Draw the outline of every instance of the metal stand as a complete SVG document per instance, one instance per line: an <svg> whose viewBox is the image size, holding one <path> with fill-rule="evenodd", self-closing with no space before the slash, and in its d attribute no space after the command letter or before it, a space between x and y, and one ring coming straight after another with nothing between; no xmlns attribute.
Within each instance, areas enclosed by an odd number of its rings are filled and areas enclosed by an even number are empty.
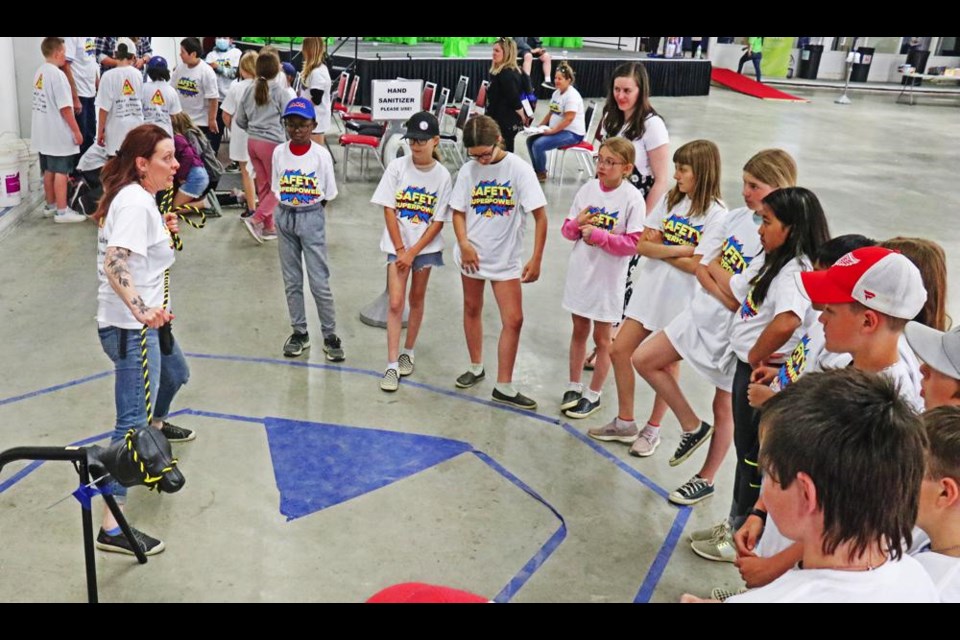
<svg viewBox="0 0 960 640"><path fill-rule="evenodd" d="M835 100L835 103L843 105L851 104L851 101L847 95L850 79L852 72L854 58L856 54L856 44L859 37L854 37L850 49L850 60L847 64L846 69L846 77L843 94Z"/></svg>
<svg viewBox="0 0 960 640"><path fill-rule="evenodd" d="M86 486L91 484L91 470L99 479L95 485L101 489L111 480L101 462L89 456L90 449L75 447L17 447L0 452L0 471L7 463L18 460L59 460L72 462L79 476L81 485ZM88 598L89 603L98 603L98 598L92 516L90 510L81 505ZM113 496L103 492L104 501L128 540L140 564L147 563L147 558L134 537L131 529Z"/></svg>
<svg viewBox="0 0 960 640"><path fill-rule="evenodd" d="M361 321L369 326L382 328L386 329L386 323L388 304L388 290L386 289L374 300L361 310L359 316ZM406 328L409 314L409 306L405 304L402 319L402 328Z"/></svg>

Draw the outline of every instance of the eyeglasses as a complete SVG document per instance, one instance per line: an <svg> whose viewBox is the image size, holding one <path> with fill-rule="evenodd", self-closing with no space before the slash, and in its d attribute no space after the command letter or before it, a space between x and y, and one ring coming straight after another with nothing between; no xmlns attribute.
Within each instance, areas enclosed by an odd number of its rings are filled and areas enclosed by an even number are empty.
<svg viewBox="0 0 960 640"><path fill-rule="evenodd" d="M468 158L479 161L492 159L494 155L496 147L491 147L489 151L479 154L468 154Z"/></svg>
<svg viewBox="0 0 960 640"><path fill-rule="evenodd" d="M625 164L624 162L610 159L611 158L600 158L597 163L599 165L597 166L612 167L620 165Z"/></svg>
<svg viewBox="0 0 960 640"><path fill-rule="evenodd" d="M427 144L432 138L423 139L411 138L407 138L407 141L410 146L422 146Z"/></svg>
<svg viewBox="0 0 960 640"><path fill-rule="evenodd" d="M309 121L298 123L288 120L283 123L287 129L294 130L301 130L311 128L313 128L313 124Z"/></svg>

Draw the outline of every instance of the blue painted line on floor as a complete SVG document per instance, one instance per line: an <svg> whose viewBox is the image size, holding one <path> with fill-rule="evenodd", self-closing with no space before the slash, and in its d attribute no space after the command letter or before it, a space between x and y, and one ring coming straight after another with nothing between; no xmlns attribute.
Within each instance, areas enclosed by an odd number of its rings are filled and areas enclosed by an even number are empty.
<svg viewBox="0 0 960 640"><path fill-rule="evenodd" d="M262 364L272 364L361 374L379 379L383 376L383 371L378 371L338 365L255 357L192 353L184 354L192 358L231 361ZM516 408L489 400L465 394L461 391L441 388L425 383L404 379L402 386L408 386L422 389L457 399L485 405L550 424L561 424L558 419L533 412Z"/></svg>
<svg viewBox="0 0 960 640"><path fill-rule="evenodd" d="M35 471L47 461L38 460L31 462L19 471L2 483L0 483L0 493L4 492ZM113 430L99 435L89 437L65 446L83 446L111 437Z"/></svg>
<svg viewBox="0 0 960 640"><path fill-rule="evenodd" d="M611 453L597 441L582 433L568 423L561 423L561 427L566 431L592 449L600 455L613 463L626 473L636 479L649 488L662 498L667 499L669 492L626 463L622 459Z"/></svg>
<svg viewBox="0 0 960 640"><path fill-rule="evenodd" d="M2 406L57 391L112 375L114 372L111 370L81 378L28 393L3 399L0 399L0 406Z"/></svg>
<svg viewBox="0 0 960 640"><path fill-rule="evenodd" d="M189 409L178 411L177 414L185 414L220 419L238 421L262 424L264 419L263 417L257 418L217 412L213 412ZM169 414L172 416L176 414Z"/></svg>
<svg viewBox="0 0 960 640"><path fill-rule="evenodd" d="M516 476L486 454L474 449L474 454L497 472L526 493L549 509L562 524L539 550L493 599L496 602L507 602L515 595L552 554L567 535L567 526L564 518L555 508L534 490Z"/></svg>
<svg viewBox="0 0 960 640"><path fill-rule="evenodd" d="M650 568L634 600L635 603L648 603L653 595L669 560L677 545L692 511L692 507L680 507L672 526Z"/></svg>

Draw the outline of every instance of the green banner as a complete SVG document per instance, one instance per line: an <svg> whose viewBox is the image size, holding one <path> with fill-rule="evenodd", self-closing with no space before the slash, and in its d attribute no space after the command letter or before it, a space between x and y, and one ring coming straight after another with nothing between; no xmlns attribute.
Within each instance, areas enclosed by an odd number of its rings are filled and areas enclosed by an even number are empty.
<svg viewBox="0 0 960 640"><path fill-rule="evenodd" d="M764 37L763 42L761 69L763 76L778 78L785 78L787 74L792 49L795 37Z"/></svg>

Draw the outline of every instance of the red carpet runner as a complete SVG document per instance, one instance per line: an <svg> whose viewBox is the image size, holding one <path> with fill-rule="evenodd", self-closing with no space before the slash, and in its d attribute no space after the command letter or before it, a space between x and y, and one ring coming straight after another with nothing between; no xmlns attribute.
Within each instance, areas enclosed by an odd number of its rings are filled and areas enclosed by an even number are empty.
<svg viewBox="0 0 960 640"><path fill-rule="evenodd" d="M732 70L714 67L711 72L711 80L730 89L747 95L766 100L775 100L797 102L809 102L808 100L791 95L769 86L758 82L744 75L738 74Z"/></svg>

